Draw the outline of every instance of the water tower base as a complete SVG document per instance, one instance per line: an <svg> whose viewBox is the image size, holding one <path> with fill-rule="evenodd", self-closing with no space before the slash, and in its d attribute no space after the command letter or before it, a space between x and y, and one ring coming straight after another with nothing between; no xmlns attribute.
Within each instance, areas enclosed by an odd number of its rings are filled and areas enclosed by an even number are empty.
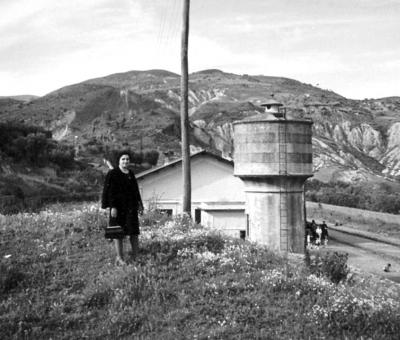
<svg viewBox="0 0 400 340"><path fill-rule="evenodd" d="M283 177L277 176L270 178L241 178L245 181L246 203L246 211L249 217L248 221L249 239L265 245L274 250L285 252L304 253L305 249L304 235L305 231L304 200L304 182L307 177Z"/></svg>

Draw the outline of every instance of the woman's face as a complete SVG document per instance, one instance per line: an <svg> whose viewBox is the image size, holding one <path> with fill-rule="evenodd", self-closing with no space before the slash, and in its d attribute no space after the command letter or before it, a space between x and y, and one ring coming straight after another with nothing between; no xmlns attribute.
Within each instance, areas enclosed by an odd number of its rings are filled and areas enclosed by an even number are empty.
<svg viewBox="0 0 400 340"><path fill-rule="evenodd" d="M123 169L127 169L128 165L129 165L130 161L129 155L122 155L119 160L119 167Z"/></svg>

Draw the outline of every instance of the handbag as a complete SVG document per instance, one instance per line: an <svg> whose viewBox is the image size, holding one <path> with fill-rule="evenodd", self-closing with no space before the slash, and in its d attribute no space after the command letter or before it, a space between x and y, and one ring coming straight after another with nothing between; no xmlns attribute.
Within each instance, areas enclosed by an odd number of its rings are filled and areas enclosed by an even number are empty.
<svg viewBox="0 0 400 340"><path fill-rule="evenodd" d="M123 228L119 225L114 225L116 219L112 218L109 224L105 229L105 233L104 235L106 239L119 239L124 238L125 234Z"/></svg>
<svg viewBox="0 0 400 340"><path fill-rule="evenodd" d="M105 238L108 239L117 239L122 238L125 236L123 228L120 226L107 226L105 229Z"/></svg>

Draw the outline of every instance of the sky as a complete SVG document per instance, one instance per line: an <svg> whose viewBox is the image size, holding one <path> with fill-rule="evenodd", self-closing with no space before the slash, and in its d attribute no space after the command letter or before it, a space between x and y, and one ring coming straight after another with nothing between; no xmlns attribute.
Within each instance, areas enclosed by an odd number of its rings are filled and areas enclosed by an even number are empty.
<svg viewBox="0 0 400 340"><path fill-rule="evenodd" d="M400 95L400 0L191 0L190 10L189 57L189 73L211 68L238 74L260 75L286 77L332 91L351 99L377 98ZM93 78L134 70L164 69L180 74L180 59L183 0L0 0L0 96L30 94L42 96L59 88Z"/></svg>

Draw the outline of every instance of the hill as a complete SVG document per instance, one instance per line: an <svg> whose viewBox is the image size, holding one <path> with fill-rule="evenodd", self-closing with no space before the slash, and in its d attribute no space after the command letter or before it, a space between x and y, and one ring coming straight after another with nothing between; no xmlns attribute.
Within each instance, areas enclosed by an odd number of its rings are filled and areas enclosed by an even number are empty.
<svg viewBox="0 0 400 340"><path fill-rule="evenodd" d="M329 90L325 90L293 79L260 75L239 75L211 69L190 74L189 95L191 125L190 140L194 148L202 147L222 154L227 157L232 157L232 122L263 111L259 105L273 94L275 99L283 103L294 117L308 117L313 119L313 140L315 177L323 181L338 180L353 183L367 181L379 182L397 181L400 174L400 97L358 100L351 100ZM77 157L99 164L105 152L111 148L129 147L135 150L157 149L162 163L164 154L180 156L180 78L177 74L163 70L144 71L131 71L88 80L56 90L42 97L25 102L8 99L0 101L0 122L15 120L42 127L53 132L53 138L73 144L77 150Z"/></svg>
<svg viewBox="0 0 400 340"><path fill-rule="evenodd" d="M33 100L39 98L39 96L33 95L17 95L13 96L0 96L0 101L9 99L10 100L14 100L22 102L28 102Z"/></svg>

